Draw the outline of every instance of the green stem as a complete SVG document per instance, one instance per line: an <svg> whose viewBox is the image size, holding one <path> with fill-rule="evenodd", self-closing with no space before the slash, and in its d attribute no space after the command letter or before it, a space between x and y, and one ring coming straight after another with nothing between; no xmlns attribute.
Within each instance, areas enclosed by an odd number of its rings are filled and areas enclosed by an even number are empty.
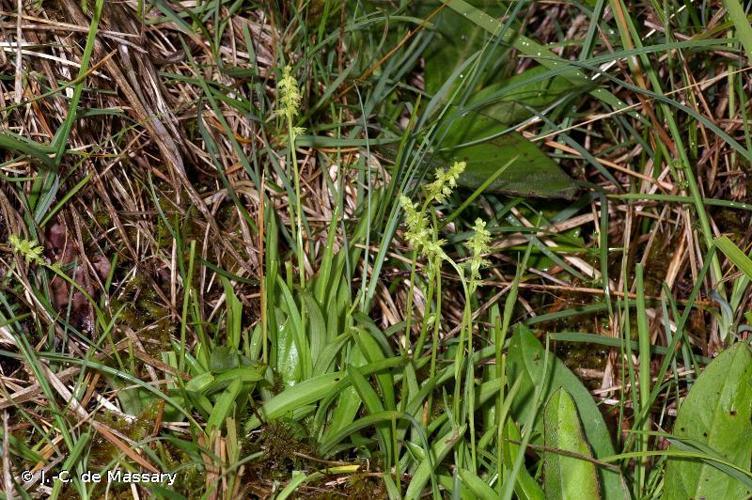
<svg viewBox="0 0 752 500"><path fill-rule="evenodd" d="M294 185L296 198L296 204L295 208L296 214L296 228L295 232L296 236L297 256L301 289L305 289L305 258L303 244L302 215L302 204L300 186L300 175L298 167L296 152L296 134L292 120L292 116L288 114L287 119L290 148L290 155L293 168Z"/></svg>

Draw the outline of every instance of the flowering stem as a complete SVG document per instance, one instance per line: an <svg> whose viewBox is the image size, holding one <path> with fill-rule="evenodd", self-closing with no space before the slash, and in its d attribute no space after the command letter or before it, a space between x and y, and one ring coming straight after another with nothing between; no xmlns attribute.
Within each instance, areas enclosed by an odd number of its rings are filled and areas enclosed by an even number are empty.
<svg viewBox="0 0 752 500"><path fill-rule="evenodd" d="M297 161L295 141L297 135L292 120L292 116L288 114L287 119L291 161L293 168L294 185L296 198L296 205L295 209L296 215L296 228L295 232L296 236L297 256L301 289L305 289L305 257L303 243L302 216L302 205L300 187L300 175Z"/></svg>

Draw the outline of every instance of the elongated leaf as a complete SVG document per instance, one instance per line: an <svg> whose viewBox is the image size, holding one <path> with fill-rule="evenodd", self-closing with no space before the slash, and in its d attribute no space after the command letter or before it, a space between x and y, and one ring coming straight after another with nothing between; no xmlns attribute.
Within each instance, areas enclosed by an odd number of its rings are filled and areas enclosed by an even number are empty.
<svg viewBox="0 0 752 500"><path fill-rule="evenodd" d="M551 198L552 197L570 199L576 195L578 188L574 182L558 165L534 144L515 131L507 132L497 136L506 130L507 126L482 112L470 112L462 116L453 116L449 118L449 129L442 143L442 150L439 154L448 162L463 161L467 163L466 170L458 181L461 186L475 190L480 186L500 168L513 159L500 176L488 186L487 192Z"/></svg>
<svg viewBox="0 0 752 500"><path fill-rule="evenodd" d="M434 471L435 464L440 463L454 447L464 434L466 429L465 424L449 435L441 436L432 447L432 454L435 458L435 462L428 457L424 458L416 470L409 485L405 494L405 499L416 499L420 497L423 490L431 475Z"/></svg>
<svg viewBox="0 0 752 500"><path fill-rule="evenodd" d="M722 353L703 371L679 409L673 433L680 439L697 442L700 447L708 447L725 460L749 471L752 454L752 353L746 343L738 343ZM720 470L710 462L693 459L670 458L666 466L665 487L666 500L693 498L720 499L747 498L752 494L745 485ZM673 444L672 449L683 449Z"/></svg>
<svg viewBox="0 0 752 500"><path fill-rule="evenodd" d="M236 400L242 388L242 381L237 379L230 384L230 385L220 396L215 404L207 423L207 431L221 427L226 418L230 415Z"/></svg>
<svg viewBox="0 0 752 500"><path fill-rule="evenodd" d="M470 490L475 498L486 500L493 500L497 498L497 496L493 489L482 479L476 474L471 471L463 469L460 469L459 473L460 477L469 490Z"/></svg>
<svg viewBox="0 0 752 500"><path fill-rule="evenodd" d="M297 409L322 399L334 391L340 391L350 385L349 377L344 372L332 372L306 380L287 389L268 400L261 409L261 413L267 420L273 420L292 412ZM364 366L360 370L364 376L401 365L406 361L400 357L394 357ZM261 423L255 414L245 425L246 433L258 427Z"/></svg>
<svg viewBox="0 0 752 500"><path fill-rule="evenodd" d="M311 378L313 362L311 355L309 342L304 329L301 313L295 301L291 292L283 280L280 278L277 283L286 307L286 312L289 320L288 324L292 330L292 334L299 357L299 367L302 377L305 379Z"/></svg>
<svg viewBox="0 0 752 500"><path fill-rule="evenodd" d="M48 168L54 168L54 163L49 154L53 152L52 148L46 145L41 144L21 136L8 132L0 134L0 149L3 149L27 155L39 161Z"/></svg>
<svg viewBox="0 0 752 500"><path fill-rule="evenodd" d="M231 282L225 276L220 276L224 288L227 311L226 331L227 335L228 345L237 350L240 344L242 320L242 304L235 293Z"/></svg>
<svg viewBox="0 0 752 500"><path fill-rule="evenodd" d="M278 500L284 500L294 493L301 485L309 479L305 472L301 471L293 471L289 482L276 498Z"/></svg>
<svg viewBox="0 0 752 500"><path fill-rule="evenodd" d="M361 405L361 399L354 387L350 386L342 391L338 396L335 408L331 415L327 420L327 426L324 434L322 440L326 442L334 435L344 428L351 424L355 418ZM350 350L348 363L352 366L356 367L364 365L366 361L359 347L356 345Z"/></svg>
<svg viewBox="0 0 752 500"><path fill-rule="evenodd" d="M307 474L302 471L293 471L291 479L287 485L279 494L276 498L276 500L285 500L295 493L296 490L303 484L310 481L315 481L324 478L328 474L349 474L354 473L359 469L360 465L343 465L326 468L325 472L320 471Z"/></svg>
<svg viewBox="0 0 752 500"><path fill-rule="evenodd" d="M559 388L564 387L571 396L575 404L584 429L585 437L596 458L611 456L615 453L604 419L590 394L579 379L559 360L554 358L549 364L549 373L543 396L545 401ZM521 386L512 404L512 414L517 422L524 422L532 408L535 385L539 380L543 367L544 349L527 327L520 326L511 340L509 349L508 366L509 380L516 380L522 376ZM612 470L598 468L599 482L603 487L604 499L624 499L625 495L620 475ZM543 444L543 412L539 412L534 427L535 434L531 442L539 445Z"/></svg>
<svg viewBox="0 0 752 500"><path fill-rule="evenodd" d="M318 361L318 357L325 347L327 343L327 333L326 324L323 315L319 306L311 294L306 291L301 293L303 301L303 307L306 309L308 322L307 327L309 331L311 359L314 365Z"/></svg>
<svg viewBox="0 0 752 500"><path fill-rule="evenodd" d="M378 342L367 332L363 330L359 330L353 334L358 345L368 362L373 363L385 358L384 354L381 349ZM395 409L394 379L390 373L384 373L377 376L377 380L383 397L383 401L385 408L391 410Z"/></svg>
<svg viewBox="0 0 752 500"><path fill-rule="evenodd" d="M579 458L563 455L554 451L547 451L544 455L544 488L547 499L578 499L582 498L595 499L601 498L596 468L593 463ZM561 450L592 458L591 452L583 434L576 408L573 399L563 388L559 388L549 399L544 412L544 441L547 449Z"/></svg>
<svg viewBox="0 0 752 500"><path fill-rule="evenodd" d="M370 414L379 414L384 412L384 408L379 396L370 384L358 369L351 365L348 369L348 373L353 386ZM387 426L380 423L377 428L380 444L384 453L388 457L392 457L392 448L391 429Z"/></svg>
<svg viewBox="0 0 752 500"><path fill-rule="evenodd" d="M715 244L729 259L737 267L748 277L752 279L752 260L736 245L726 236L722 236L715 239Z"/></svg>
<svg viewBox="0 0 752 500"><path fill-rule="evenodd" d="M742 5L738 0L724 0L723 2L733 23L736 30L736 35L742 44L746 53L748 58L752 61L752 28Z"/></svg>
<svg viewBox="0 0 752 500"><path fill-rule="evenodd" d="M265 365L259 364L251 364L253 365L244 366L232 369L222 373L213 378L202 390L208 395L222 389L234 381L238 380L246 384L252 384L263 379L264 373L266 369Z"/></svg>
<svg viewBox="0 0 752 500"><path fill-rule="evenodd" d="M467 107L472 108L487 103L483 108L483 113L508 126L513 126L532 116L531 110L541 110L565 96L571 96L576 90L570 82L560 76L543 78L549 70L542 66L536 66L513 76L502 82L492 84L477 92L469 101ZM582 86L583 92L588 87Z"/></svg>
<svg viewBox="0 0 752 500"><path fill-rule="evenodd" d="M319 400L327 395L335 388L337 383L346 376L339 372L335 372L326 374L304 381L285 390L265 403L262 409L265 417L270 420L278 418L298 408L309 404ZM246 430L249 431L261 425L258 419L255 415L246 425Z"/></svg>
<svg viewBox="0 0 752 500"><path fill-rule="evenodd" d="M276 344L275 348L276 354L276 371L280 376L284 384L288 386L294 385L300 378L301 364L299 360L300 356L293 334L294 323L288 320L279 330L276 336Z"/></svg>
<svg viewBox="0 0 752 500"><path fill-rule="evenodd" d="M542 500L545 496L540 486L530 474L523 466L515 478L515 492L520 500ZM515 443L521 442L522 438L516 423L511 419L507 419L504 430L503 455L504 462L507 464L513 464L515 458L519 452L519 445Z"/></svg>
<svg viewBox="0 0 752 500"><path fill-rule="evenodd" d="M590 83L588 77L580 70L552 52L546 47L524 36L509 30L503 35L503 43L510 43L522 54L536 58L543 65L551 69L565 68L566 70L561 76L576 85L586 85ZM441 0L448 6L492 35L501 33L502 23L482 10L477 8L463 0ZM615 109L622 109L626 104L607 90L601 87L597 87L590 92L593 96Z"/></svg>
<svg viewBox="0 0 752 500"><path fill-rule="evenodd" d="M385 411L366 416L354 421L346 426L341 427L332 432L330 437L327 437L321 445L320 450L322 456L327 456L334 446L351 434L365 428L373 426L384 422L388 423L396 419L405 418L405 415L395 411Z"/></svg>

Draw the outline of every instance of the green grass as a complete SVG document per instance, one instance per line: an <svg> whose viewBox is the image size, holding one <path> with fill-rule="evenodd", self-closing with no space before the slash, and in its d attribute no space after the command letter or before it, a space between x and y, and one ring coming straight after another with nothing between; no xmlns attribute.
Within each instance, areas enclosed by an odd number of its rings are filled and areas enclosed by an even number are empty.
<svg viewBox="0 0 752 500"><path fill-rule="evenodd" d="M549 3L472 1L389 2L316 0L285 2L230 1L105 3L66 1L42 2L2 3L7 14L0 84L0 342L1 480L3 498L135 496L165 498L563 498L584 490L595 498L744 498L752 492L750 305L751 136L749 122L750 17L743 2L628 2L620 0ZM174 483L85 482L83 473L174 473ZM27 43L17 60L16 29ZM65 469L71 481L51 479Z"/></svg>

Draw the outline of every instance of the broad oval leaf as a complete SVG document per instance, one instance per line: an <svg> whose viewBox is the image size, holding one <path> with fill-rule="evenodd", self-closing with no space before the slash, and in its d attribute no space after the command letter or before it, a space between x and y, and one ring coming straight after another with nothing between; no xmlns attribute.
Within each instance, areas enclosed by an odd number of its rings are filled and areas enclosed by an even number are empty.
<svg viewBox="0 0 752 500"><path fill-rule="evenodd" d="M752 454L752 354L747 344L740 342L722 353L702 372L679 409L673 435L682 440L697 444L697 448L704 448L723 460L734 464L745 470L750 470ZM698 459L680 458L669 458L666 469L664 497L668 500L694 498L717 499L748 498L752 493L744 484L722 471L711 461L704 462ZM674 443L672 449L684 449Z"/></svg>
<svg viewBox="0 0 752 500"><path fill-rule="evenodd" d="M548 358L548 374L543 391L543 401L547 400L553 392L562 387L566 389L574 401L584 429L585 436L596 458L608 457L616 454L604 419L592 397L577 376L551 353ZM509 380L521 379L520 388L514 399L511 410L516 421L525 422L530 411L533 411L535 388L539 384L544 366L545 350L528 328L520 326L510 341L508 363ZM605 499L620 499L629 498L623 486L621 476L616 472L608 469L598 468L599 481L603 488L603 494ZM534 426L534 433L531 442L538 445L543 444L543 423L542 412L539 413Z"/></svg>
<svg viewBox="0 0 752 500"><path fill-rule="evenodd" d="M601 498L596 467L593 462L547 450L544 455L544 490L547 499L597 499ZM560 388L553 393L544 410L544 443L548 450L560 450L573 453L584 457L593 458L582 430L574 401L565 389Z"/></svg>
<svg viewBox="0 0 752 500"><path fill-rule="evenodd" d="M534 144L515 131L511 131L501 134L507 127L498 121L480 112L470 112L460 116L455 115L448 118L448 130L442 142L443 151L439 154L449 162L463 161L467 163L465 171L458 182L461 186L472 189L477 189L502 166L513 160L501 175L488 186L487 192L539 197L573 199L579 190L575 182L550 158Z"/></svg>
<svg viewBox="0 0 752 500"><path fill-rule="evenodd" d="M586 92L589 87L584 85L575 86L564 78L560 76L551 77L549 69L542 66L535 66L500 82L491 84L475 93L469 100L467 105L468 109L482 108L484 114L497 120L507 126L515 126L534 115L536 110L541 110L567 98Z"/></svg>

